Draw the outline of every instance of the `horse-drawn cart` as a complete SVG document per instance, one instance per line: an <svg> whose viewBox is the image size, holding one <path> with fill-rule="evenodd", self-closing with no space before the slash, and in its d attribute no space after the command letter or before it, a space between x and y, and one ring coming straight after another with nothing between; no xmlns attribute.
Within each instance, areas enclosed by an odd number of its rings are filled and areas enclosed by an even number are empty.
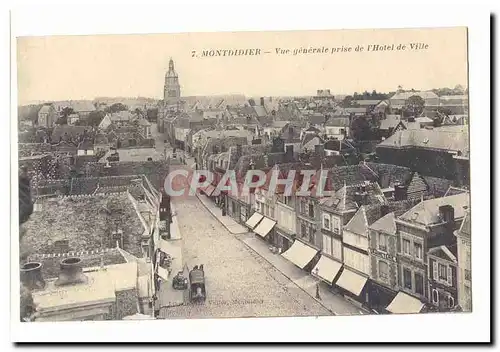
<svg viewBox="0 0 500 352"><path fill-rule="evenodd" d="M189 272L190 290L190 301L205 301L206 297L205 278L203 265L200 265L200 267L196 266Z"/></svg>

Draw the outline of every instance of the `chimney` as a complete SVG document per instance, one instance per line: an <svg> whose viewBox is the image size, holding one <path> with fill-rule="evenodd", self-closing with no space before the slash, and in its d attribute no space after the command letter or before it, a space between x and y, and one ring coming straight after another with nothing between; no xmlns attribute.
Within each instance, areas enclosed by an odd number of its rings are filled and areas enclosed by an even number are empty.
<svg viewBox="0 0 500 352"><path fill-rule="evenodd" d="M366 205L367 195L367 193L365 192L361 192L357 191L359 192L355 192L354 197L355 202L356 202L359 206Z"/></svg>
<svg viewBox="0 0 500 352"><path fill-rule="evenodd" d="M42 272L41 271L42 267L42 263L38 262L29 262L22 265L20 271L20 279L23 285L30 290L43 289L45 286L45 282L42 276Z"/></svg>
<svg viewBox="0 0 500 352"><path fill-rule="evenodd" d="M407 187L403 185L398 183L399 184L395 184L394 189L394 198L396 201L400 201L408 199L407 198Z"/></svg>
<svg viewBox="0 0 500 352"><path fill-rule="evenodd" d="M261 97L260 100L260 105L262 106L266 105L264 103L264 97Z"/></svg>
<svg viewBox="0 0 500 352"><path fill-rule="evenodd" d="M60 271L59 276L55 283L55 286L71 285L72 284L87 283L87 277L83 273L81 262L81 259L77 257L70 257L62 260L60 264Z"/></svg>
<svg viewBox="0 0 500 352"><path fill-rule="evenodd" d="M454 224L455 219L454 216L454 210L453 206L449 205L444 205L439 207L439 213L442 220L444 222L447 224Z"/></svg>

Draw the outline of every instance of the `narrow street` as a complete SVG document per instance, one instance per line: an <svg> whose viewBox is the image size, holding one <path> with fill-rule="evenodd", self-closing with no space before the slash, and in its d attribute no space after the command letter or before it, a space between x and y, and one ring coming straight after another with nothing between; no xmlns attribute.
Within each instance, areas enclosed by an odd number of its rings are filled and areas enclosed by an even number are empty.
<svg viewBox="0 0 500 352"><path fill-rule="evenodd" d="M224 227L204 207L196 197L192 197L173 201L176 208L180 229L183 239L183 257L186 264L191 268L195 265L203 264L206 276L207 299L205 303L192 305L187 303L183 306L162 309L161 314L162 318L200 318L296 316L307 316L330 315L332 314L262 258L248 248Z"/></svg>

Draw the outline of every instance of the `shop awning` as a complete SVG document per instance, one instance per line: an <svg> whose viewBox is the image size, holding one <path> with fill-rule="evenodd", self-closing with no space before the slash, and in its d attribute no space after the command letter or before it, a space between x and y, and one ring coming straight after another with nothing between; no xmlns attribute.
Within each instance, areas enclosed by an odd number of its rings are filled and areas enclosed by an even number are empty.
<svg viewBox="0 0 500 352"><path fill-rule="evenodd" d="M263 216L263 215L257 212L255 212L246 222L245 224L252 229L262 220Z"/></svg>
<svg viewBox="0 0 500 352"><path fill-rule="evenodd" d="M424 305L420 300L409 295L403 292L399 292L396 296L386 309L390 312L396 314L403 314L420 313Z"/></svg>
<svg viewBox="0 0 500 352"><path fill-rule="evenodd" d="M365 285L367 280L367 278L360 275L349 270L344 268L344 270L339 278L335 284L349 291L355 295L359 296Z"/></svg>
<svg viewBox="0 0 500 352"><path fill-rule="evenodd" d="M266 237L275 225L276 223L275 221L270 219L266 217L264 217L259 224L254 230L254 232L258 234L262 237Z"/></svg>
<svg viewBox="0 0 500 352"><path fill-rule="evenodd" d="M329 258L325 256L321 256L321 257L316 266L313 268L312 273L322 279L331 284L341 268L342 264Z"/></svg>
<svg viewBox="0 0 500 352"><path fill-rule="evenodd" d="M281 255L302 269L314 258L318 251L315 249L303 243L298 240L295 240L291 247Z"/></svg>

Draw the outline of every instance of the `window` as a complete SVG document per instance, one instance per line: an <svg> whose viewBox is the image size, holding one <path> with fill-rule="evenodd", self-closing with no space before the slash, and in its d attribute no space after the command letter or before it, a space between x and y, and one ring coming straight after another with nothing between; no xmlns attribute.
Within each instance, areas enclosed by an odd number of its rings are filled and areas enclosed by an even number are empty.
<svg viewBox="0 0 500 352"><path fill-rule="evenodd" d="M323 228L329 230L331 229L330 218L328 214L323 214Z"/></svg>
<svg viewBox="0 0 500 352"><path fill-rule="evenodd" d="M309 217L314 218L314 205L310 203L308 207L308 213Z"/></svg>
<svg viewBox="0 0 500 352"><path fill-rule="evenodd" d="M464 271L465 280L471 281L471 271L466 269Z"/></svg>
<svg viewBox="0 0 500 352"><path fill-rule="evenodd" d="M410 255L410 241L406 239L403 239L402 245L403 253L406 255Z"/></svg>
<svg viewBox="0 0 500 352"><path fill-rule="evenodd" d="M422 252L422 244L418 243L415 243L414 246L415 253L415 257L418 259L423 259Z"/></svg>
<svg viewBox="0 0 500 352"><path fill-rule="evenodd" d="M439 302L439 294L437 290L435 289L433 289L432 292L432 302L436 304Z"/></svg>
<svg viewBox="0 0 500 352"><path fill-rule="evenodd" d="M379 261L378 267L379 269L379 278L385 281L387 281L389 276L389 267L386 261Z"/></svg>
<svg viewBox="0 0 500 352"><path fill-rule="evenodd" d="M411 271L408 269L404 268L403 271L403 284L404 288L412 290L412 278Z"/></svg>
<svg viewBox="0 0 500 352"><path fill-rule="evenodd" d="M331 237L323 234L323 249L322 247L323 252L329 255L333 255L332 250L332 241Z"/></svg>
<svg viewBox="0 0 500 352"><path fill-rule="evenodd" d="M305 225L303 224L301 224L301 235L302 237L306 237L307 235L307 229Z"/></svg>
<svg viewBox="0 0 500 352"><path fill-rule="evenodd" d="M292 203L292 197L290 196L284 196L283 199L283 203L286 205L291 205Z"/></svg>
<svg viewBox="0 0 500 352"><path fill-rule="evenodd" d="M340 231L340 222L338 217L332 216L332 229L334 233L338 234Z"/></svg>
<svg viewBox="0 0 500 352"><path fill-rule="evenodd" d="M451 296L449 296L448 299L448 306L449 308L453 308L455 306L455 302L453 297Z"/></svg>
<svg viewBox="0 0 500 352"><path fill-rule="evenodd" d="M419 273L415 273L415 293L422 295L424 295L424 280L423 275Z"/></svg>
<svg viewBox="0 0 500 352"><path fill-rule="evenodd" d="M387 235L380 233L379 232L379 237L378 246L379 250L384 251L382 252L387 252L387 245L388 239Z"/></svg>
<svg viewBox="0 0 500 352"><path fill-rule="evenodd" d="M447 281L447 266L442 264L438 264L438 276L439 280L446 281Z"/></svg>

